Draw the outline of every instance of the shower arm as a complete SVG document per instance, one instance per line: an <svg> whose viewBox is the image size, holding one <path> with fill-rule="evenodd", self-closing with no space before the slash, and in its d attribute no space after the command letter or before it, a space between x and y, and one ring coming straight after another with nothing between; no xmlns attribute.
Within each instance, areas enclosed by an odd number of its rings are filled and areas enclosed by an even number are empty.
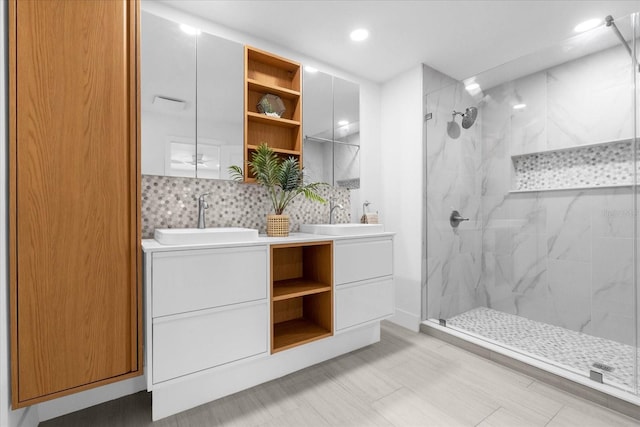
<svg viewBox="0 0 640 427"><path fill-rule="evenodd" d="M622 43L625 48L629 54L635 67L637 66L639 73L640 71L640 64L638 64L637 59L634 53L622 34L621 33L616 25L612 16L608 15L605 19L606 26L611 28Z"/></svg>

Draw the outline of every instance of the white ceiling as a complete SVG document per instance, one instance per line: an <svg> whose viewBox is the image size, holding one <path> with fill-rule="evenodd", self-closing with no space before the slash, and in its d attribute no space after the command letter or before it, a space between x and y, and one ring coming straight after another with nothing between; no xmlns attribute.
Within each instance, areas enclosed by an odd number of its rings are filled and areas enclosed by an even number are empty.
<svg viewBox="0 0 640 427"><path fill-rule="evenodd" d="M280 45L372 81L381 83L420 63L424 63L458 80L463 79L557 43L574 35L573 26L592 17L604 18L607 14L619 18L640 11L640 0L624 1L546 1L542 0L460 1L314 1L248 1L160 0L165 4L222 25ZM356 27L367 27L372 35L363 43L352 42L347 35Z"/></svg>

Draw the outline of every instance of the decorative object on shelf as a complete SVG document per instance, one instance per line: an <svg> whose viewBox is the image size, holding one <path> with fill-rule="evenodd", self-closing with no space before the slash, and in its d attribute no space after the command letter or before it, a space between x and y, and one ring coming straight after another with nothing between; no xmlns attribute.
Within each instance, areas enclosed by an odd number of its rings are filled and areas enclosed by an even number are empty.
<svg viewBox="0 0 640 427"><path fill-rule="evenodd" d="M318 193L319 188L328 184L319 182L304 184L303 172L299 165L298 159L294 157L282 159L266 144L262 142L252 154L251 160L247 163L250 170L250 175L254 177L256 182L264 186L267 190L275 215L270 214L267 218L267 235L271 237L281 237L288 236L289 228L289 215L283 215L284 210L292 200L302 193L309 200L327 203ZM243 182L244 178L243 169L236 165L229 167L230 174L235 181ZM282 217L276 219L276 215Z"/></svg>
<svg viewBox="0 0 640 427"><path fill-rule="evenodd" d="M286 110L285 106L282 100L279 96L271 94L265 94L259 101L256 107L259 113L280 118Z"/></svg>

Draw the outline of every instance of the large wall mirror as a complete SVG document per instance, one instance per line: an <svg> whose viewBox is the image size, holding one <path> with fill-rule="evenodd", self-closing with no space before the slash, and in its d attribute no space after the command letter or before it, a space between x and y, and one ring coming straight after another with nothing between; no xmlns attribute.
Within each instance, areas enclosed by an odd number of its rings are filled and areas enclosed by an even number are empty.
<svg viewBox="0 0 640 427"><path fill-rule="evenodd" d="M243 153L244 111L244 45L181 25L177 22L142 11L141 50L142 174L215 179L230 179L227 166L244 164ZM303 81L304 168L308 179L353 189L359 188L359 85L321 72L304 71Z"/></svg>
<svg viewBox="0 0 640 427"><path fill-rule="evenodd" d="M359 98L359 85L318 71L310 71L305 67L303 78L303 118L304 140L304 165L307 178L311 181L320 181L329 183L335 186L355 189L359 188L360 165Z"/></svg>
<svg viewBox="0 0 640 427"><path fill-rule="evenodd" d="M241 44L211 35L143 11L141 33L141 47L142 173L150 175L177 176L217 179L229 179L228 166L234 164L243 165L243 124L244 48Z"/></svg>

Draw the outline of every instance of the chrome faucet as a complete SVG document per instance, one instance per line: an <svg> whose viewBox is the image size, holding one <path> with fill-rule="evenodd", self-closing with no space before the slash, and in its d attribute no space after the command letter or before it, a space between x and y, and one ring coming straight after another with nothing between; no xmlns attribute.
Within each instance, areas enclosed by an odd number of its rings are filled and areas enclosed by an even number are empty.
<svg viewBox="0 0 640 427"><path fill-rule="evenodd" d="M206 228L205 211L209 206L205 199L205 196L209 195L209 193L202 193L198 198L198 223L197 228L202 229Z"/></svg>
<svg viewBox="0 0 640 427"><path fill-rule="evenodd" d="M330 200L330 212L329 223L332 224L334 223L334 219L333 217L334 211L336 208L343 209L345 208L340 204L335 203L334 200Z"/></svg>

